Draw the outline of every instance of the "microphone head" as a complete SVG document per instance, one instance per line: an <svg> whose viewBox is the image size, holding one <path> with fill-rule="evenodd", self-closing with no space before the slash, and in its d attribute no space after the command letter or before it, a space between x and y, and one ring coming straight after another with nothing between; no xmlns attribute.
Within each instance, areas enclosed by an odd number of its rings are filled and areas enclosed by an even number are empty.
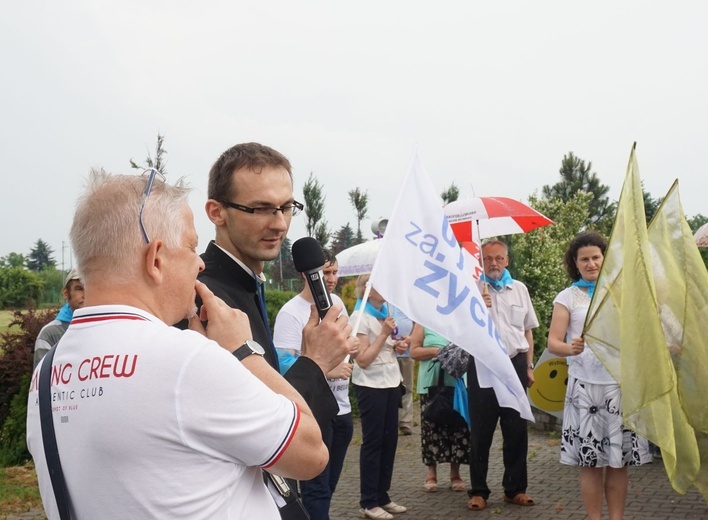
<svg viewBox="0 0 708 520"><path fill-rule="evenodd" d="M294 242L292 246L292 256L295 268L300 273L319 269L324 265L326 261L323 250L317 240L311 237L304 237Z"/></svg>

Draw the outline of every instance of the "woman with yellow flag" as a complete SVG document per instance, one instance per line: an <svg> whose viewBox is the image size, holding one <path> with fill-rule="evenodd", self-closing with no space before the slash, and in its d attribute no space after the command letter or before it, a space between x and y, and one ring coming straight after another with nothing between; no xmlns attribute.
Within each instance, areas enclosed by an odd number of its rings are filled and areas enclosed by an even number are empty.
<svg viewBox="0 0 708 520"><path fill-rule="evenodd" d="M581 467L581 492L589 520L600 520L604 495L611 520L623 518L628 486L627 466L636 466L651 461L647 441L623 426L620 387L581 337L586 316L603 261L607 243L597 232L587 232L574 237L565 255L566 269L573 283L555 297L547 348L555 355L568 357L568 382L564 407L561 452L561 463Z"/></svg>

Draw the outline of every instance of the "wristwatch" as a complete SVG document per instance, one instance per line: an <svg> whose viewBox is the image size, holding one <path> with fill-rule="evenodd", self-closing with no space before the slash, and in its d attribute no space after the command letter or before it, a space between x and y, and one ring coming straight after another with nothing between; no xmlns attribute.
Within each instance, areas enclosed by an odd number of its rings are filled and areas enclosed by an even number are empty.
<svg viewBox="0 0 708 520"><path fill-rule="evenodd" d="M255 341L249 339L241 346L234 351L233 354L239 361L243 361L246 358L252 354L256 354L264 357L265 352L263 348L260 344Z"/></svg>
<svg viewBox="0 0 708 520"><path fill-rule="evenodd" d="M531 364L528 364L528 368L533 370L535 367L533 363L529 363Z"/></svg>

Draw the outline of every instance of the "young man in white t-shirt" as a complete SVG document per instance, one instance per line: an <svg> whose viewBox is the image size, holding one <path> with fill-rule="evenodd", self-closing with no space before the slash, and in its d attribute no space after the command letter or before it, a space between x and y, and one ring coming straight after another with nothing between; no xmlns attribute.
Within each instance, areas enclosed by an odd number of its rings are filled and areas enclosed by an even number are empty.
<svg viewBox="0 0 708 520"><path fill-rule="evenodd" d="M342 470L347 449L353 435L353 427L349 397L349 381L352 371L352 364L343 360L340 364L326 375L330 388L336 399L339 407L339 413L321 433L329 450L330 460L324 471L313 479L300 482L302 500L312 520L328 520L330 503ZM302 292L283 305L276 318L274 329L274 343L279 354L281 371L283 374L300 354L303 330L310 316L310 308L314 301L308 284L306 283ZM343 310L339 315L349 318L342 300L333 293L338 281L338 266L336 258L331 252L324 250L326 262L322 269L325 282L334 304L340 304Z"/></svg>

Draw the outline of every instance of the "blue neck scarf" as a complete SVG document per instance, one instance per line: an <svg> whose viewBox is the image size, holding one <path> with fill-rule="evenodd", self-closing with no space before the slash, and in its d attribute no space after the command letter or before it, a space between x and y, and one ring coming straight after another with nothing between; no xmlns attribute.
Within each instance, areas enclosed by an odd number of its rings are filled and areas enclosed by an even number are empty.
<svg viewBox="0 0 708 520"><path fill-rule="evenodd" d="M590 298L592 298L595 290L596 284L595 282L588 282L584 280L581 277L581 279L572 283L571 285L574 286L582 288L587 288L587 293Z"/></svg>
<svg viewBox="0 0 708 520"><path fill-rule="evenodd" d="M364 312L375 317L379 319L385 320L388 316L388 308L386 303L383 304L381 310L376 309L369 301L367 301ZM358 299L355 305L355 311L360 309L362 301L361 299Z"/></svg>
<svg viewBox="0 0 708 520"><path fill-rule="evenodd" d="M62 306L56 318L59 321L67 323L71 322L73 314L71 309L67 303Z"/></svg>
<svg viewBox="0 0 708 520"><path fill-rule="evenodd" d="M513 283L513 279L507 269L504 269L502 276L499 280L494 280L488 277L484 274L479 278L492 286L495 290L499 291L503 289L508 285L510 285Z"/></svg>

